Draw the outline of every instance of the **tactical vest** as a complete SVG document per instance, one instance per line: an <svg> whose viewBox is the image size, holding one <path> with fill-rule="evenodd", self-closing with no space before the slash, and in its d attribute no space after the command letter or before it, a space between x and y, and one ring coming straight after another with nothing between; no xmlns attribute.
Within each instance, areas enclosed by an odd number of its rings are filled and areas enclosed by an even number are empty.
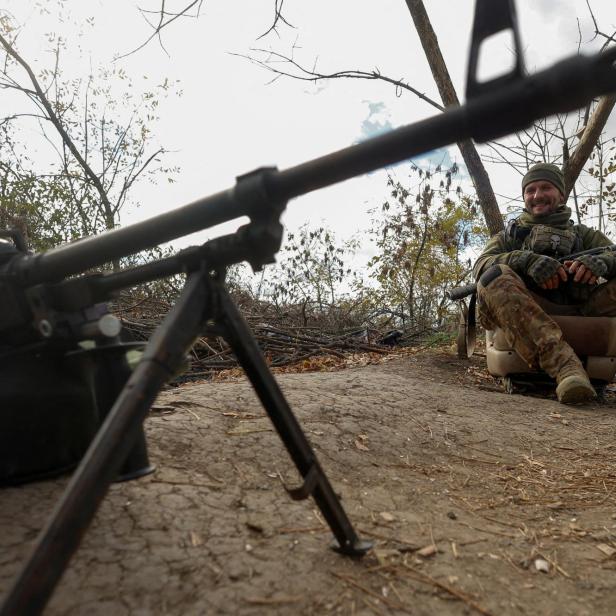
<svg viewBox="0 0 616 616"><path fill-rule="evenodd" d="M519 224L518 219L510 220L503 236L510 250L529 250L538 254L543 254L558 259L583 250L583 243L577 226L572 224L566 229L539 224L530 226Z"/></svg>

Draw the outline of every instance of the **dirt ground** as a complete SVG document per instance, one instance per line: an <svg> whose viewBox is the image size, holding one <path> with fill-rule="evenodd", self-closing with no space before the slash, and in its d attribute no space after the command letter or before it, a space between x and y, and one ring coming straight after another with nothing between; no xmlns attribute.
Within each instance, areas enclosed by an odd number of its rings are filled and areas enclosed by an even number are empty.
<svg viewBox="0 0 616 616"><path fill-rule="evenodd" d="M450 349L440 349L333 372L280 375L279 380L359 534L374 541L374 550L358 561L329 550L331 535L312 500L292 501L281 485L299 483L294 468L246 381L192 384L165 391L146 425L152 457L158 472L138 481L114 485L54 595L45 614L127 616L225 614L414 614L479 614L604 615L616 613L616 534L615 401L567 408L550 399L505 394L485 373L481 356L462 363ZM58 480L3 490L0 505L0 594L6 589L66 481Z"/></svg>

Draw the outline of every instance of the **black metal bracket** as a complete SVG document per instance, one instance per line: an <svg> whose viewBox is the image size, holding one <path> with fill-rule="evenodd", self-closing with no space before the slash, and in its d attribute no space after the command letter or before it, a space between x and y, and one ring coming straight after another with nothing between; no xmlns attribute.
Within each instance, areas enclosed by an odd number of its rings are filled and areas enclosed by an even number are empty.
<svg viewBox="0 0 616 616"><path fill-rule="evenodd" d="M250 219L250 223L238 229L239 240L248 248L246 258L255 272L260 271L264 265L275 262L275 256L281 246L283 234L283 229L280 218L286 207L287 200L276 198L272 191L278 171L276 167L261 167L236 178L236 184L233 190L234 197L245 209Z"/></svg>
<svg viewBox="0 0 616 616"><path fill-rule="evenodd" d="M291 488L285 485L285 489L289 495L294 500L304 500L312 495L317 485L318 477L318 468L313 465L304 478L304 481L299 487Z"/></svg>
<svg viewBox="0 0 616 616"><path fill-rule="evenodd" d="M476 0L474 20L470 51L466 93L467 101L524 78L525 72L514 0ZM481 47L486 40L492 36L506 30L511 30L513 35L515 62L514 68L508 73L485 82L479 82L478 77L478 66Z"/></svg>

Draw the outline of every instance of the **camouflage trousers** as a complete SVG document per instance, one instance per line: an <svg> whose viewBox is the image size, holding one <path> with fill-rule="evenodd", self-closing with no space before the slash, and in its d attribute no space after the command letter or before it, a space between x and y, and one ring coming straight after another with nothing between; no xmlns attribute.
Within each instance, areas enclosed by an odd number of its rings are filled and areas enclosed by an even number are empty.
<svg viewBox="0 0 616 616"><path fill-rule="evenodd" d="M529 291L521 277L506 265L497 265L486 271L481 277L478 283L478 320L485 329L501 328L508 342L529 366L535 368L540 367L553 377L558 374L559 368L574 352L562 339L562 332L556 323L547 313L589 316L616 316L616 279L597 286L583 304L562 306L550 303L540 296Z"/></svg>

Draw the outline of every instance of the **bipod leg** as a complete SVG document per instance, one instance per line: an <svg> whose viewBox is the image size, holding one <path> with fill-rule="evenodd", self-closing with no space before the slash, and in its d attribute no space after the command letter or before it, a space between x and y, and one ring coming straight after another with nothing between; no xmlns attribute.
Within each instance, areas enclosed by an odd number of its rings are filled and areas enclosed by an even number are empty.
<svg viewBox="0 0 616 616"><path fill-rule="evenodd" d="M35 616L41 613L95 514L111 483L115 478L141 432L143 420L164 383L170 379L178 368L190 346L203 329L203 320L208 308L204 282L205 276L198 272L189 278L180 297L169 314L157 329L146 347L143 357L120 394L81 462L45 527L38 536L31 554L7 595L0 612L0 616Z"/></svg>
<svg viewBox="0 0 616 616"><path fill-rule="evenodd" d="M303 486L293 490L287 490L292 498L296 500L308 498L311 494L335 536L339 546L334 549L348 555L363 556L372 546L371 542L360 540L355 531L303 431L266 363L251 331L220 280L211 279L212 296L218 298L220 313L215 321L222 327L220 332L228 342L249 379L292 459L304 480Z"/></svg>

